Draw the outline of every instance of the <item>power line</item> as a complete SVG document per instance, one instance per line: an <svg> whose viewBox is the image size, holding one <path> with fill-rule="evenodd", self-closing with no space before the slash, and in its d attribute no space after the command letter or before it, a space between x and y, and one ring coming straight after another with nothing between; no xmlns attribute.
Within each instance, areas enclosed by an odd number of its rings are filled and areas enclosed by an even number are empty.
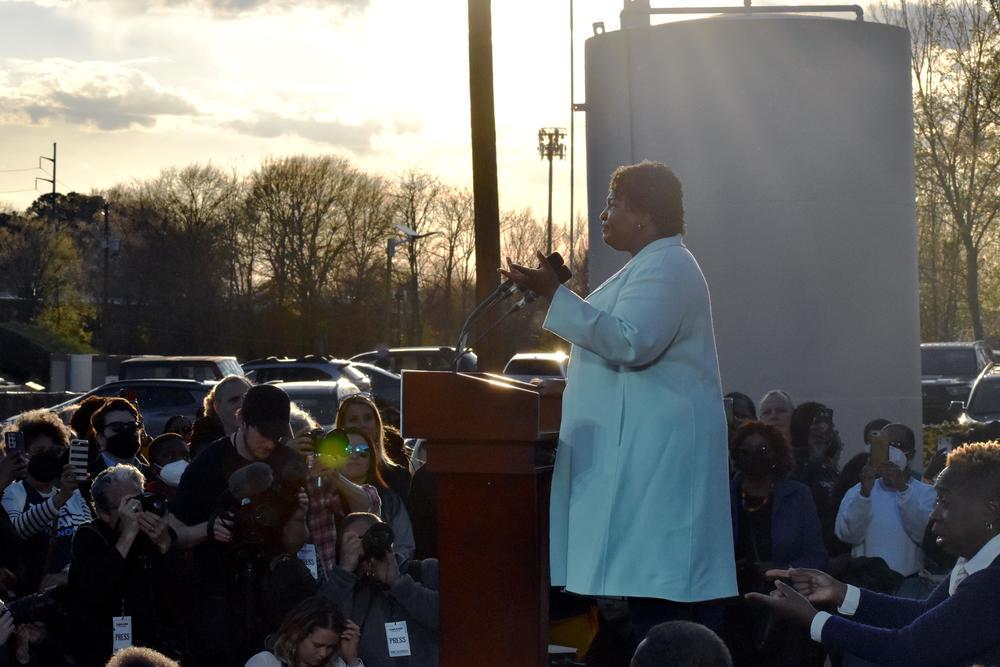
<svg viewBox="0 0 1000 667"><path fill-rule="evenodd" d="M37 191L37 188L32 188L30 189L10 190L4 191L0 191L0 194L6 194L17 193Z"/></svg>
<svg viewBox="0 0 1000 667"><path fill-rule="evenodd" d="M23 172L40 170L40 167L33 167L29 168L9 169L0 169L0 173L6 173Z"/></svg>

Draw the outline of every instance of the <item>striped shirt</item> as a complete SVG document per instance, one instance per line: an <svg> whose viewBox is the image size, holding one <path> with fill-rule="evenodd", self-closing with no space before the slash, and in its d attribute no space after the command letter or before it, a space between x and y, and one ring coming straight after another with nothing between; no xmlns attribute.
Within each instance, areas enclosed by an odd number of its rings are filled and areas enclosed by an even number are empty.
<svg viewBox="0 0 1000 667"><path fill-rule="evenodd" d="M36 491L33 495L44 496L45 502L29 506L27 493L23 481L16 481L8 486L2 496L2 506L7 513L18 536L22 539L28 539L37 534L45 532L52 536L53 523L58 516L58 535L73 534L77 527L93 520L90 509L77 489L61 508L57 508L53 499L58 490L53 488L47 495Z"/></svg>

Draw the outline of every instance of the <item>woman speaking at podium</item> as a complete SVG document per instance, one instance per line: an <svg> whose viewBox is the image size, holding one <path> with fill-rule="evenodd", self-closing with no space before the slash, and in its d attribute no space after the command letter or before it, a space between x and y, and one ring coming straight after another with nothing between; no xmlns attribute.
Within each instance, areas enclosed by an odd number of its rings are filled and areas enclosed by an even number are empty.
<svg viewBox="0 0 1000 667"><path fill-rule="evenodd" d="M701 618L693 603L733 596L737 593L728 488L728 459L726 426L708 289L696 260L683 244L684 220L680 181L665 164L646 161L617 169L611 177L606 209L601 213L603 242L632 256L623 268L583 299L564 286L546 261L538 270L510 263L503 273L524 290L529 289L550 301L544 327L572 344L562 409L562 418L550 503L550 583L582 595L628 597L638 641L654 623L675 619L703 620L713 626L715 619Z"/></svg>

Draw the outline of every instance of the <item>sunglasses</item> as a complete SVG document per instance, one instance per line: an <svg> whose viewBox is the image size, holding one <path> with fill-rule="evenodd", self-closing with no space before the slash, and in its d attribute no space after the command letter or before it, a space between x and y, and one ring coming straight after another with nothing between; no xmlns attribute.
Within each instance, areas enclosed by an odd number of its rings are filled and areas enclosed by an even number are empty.
<svg viewBox="0 0 1000 667"><path fill-rule="evenodd" d="M125 432L138 430L140 424L136 421L130 421L128 422L113 422L105 425L105 430L111 430L112 433L117 434Z"/></svg>
<svg viewBox="0 0 1000 667"><path fill-rule="evenodd" d="M316 441L314 445L314 452L317 456L338 459L349 458L353 453L363 458L368 458L372 450L367 443L361 443L354 445L350 444L347 434L339 429L335 429L322 438Z"/></svg>

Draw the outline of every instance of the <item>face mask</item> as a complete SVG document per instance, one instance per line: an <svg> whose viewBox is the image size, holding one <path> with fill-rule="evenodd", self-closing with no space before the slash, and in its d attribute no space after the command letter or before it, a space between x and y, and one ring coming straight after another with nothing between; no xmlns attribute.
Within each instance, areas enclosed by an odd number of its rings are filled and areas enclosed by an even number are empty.
<svg viewBox="0 0 1000 667"><path fill-rule="evenodd" d="M140 443L137 431L129 429L115 434L107 439L106 449L112 455L120 459L127 460L132 459L137 453L140 447Z"/></svg>
<svg viewBox="0 0 1000 667"><path fill-rule="evenodd" d="M188 465L188 461L182 459L168 464L160 469L159 478L168 486L173 488L177 487L184 472Z"/></svg>
<svg viewBox="0 0 1000 667"><path fill-rule="evenodd" d="M772 469L771 463L765 454L757 453L741 453L737 453L736 462L737 466L747 477L756 478L761 478L766 476Z"/></svg>
<svg viewBox="0 0 1000 667"><path fill-rule="evenodd" d="M896 447L890 446L889 449L889 461L901 469L906 470L908 466L908 461L904 452Z"/></svg>
<svg viewBox="0 0 1000 667"><path fill-rule="evenodd" d="M41 452L32 456L29 460L27 466L28 473L33 479L46 484L50 483L60 476L63 466L60 454L52 452Z"/></svg>

